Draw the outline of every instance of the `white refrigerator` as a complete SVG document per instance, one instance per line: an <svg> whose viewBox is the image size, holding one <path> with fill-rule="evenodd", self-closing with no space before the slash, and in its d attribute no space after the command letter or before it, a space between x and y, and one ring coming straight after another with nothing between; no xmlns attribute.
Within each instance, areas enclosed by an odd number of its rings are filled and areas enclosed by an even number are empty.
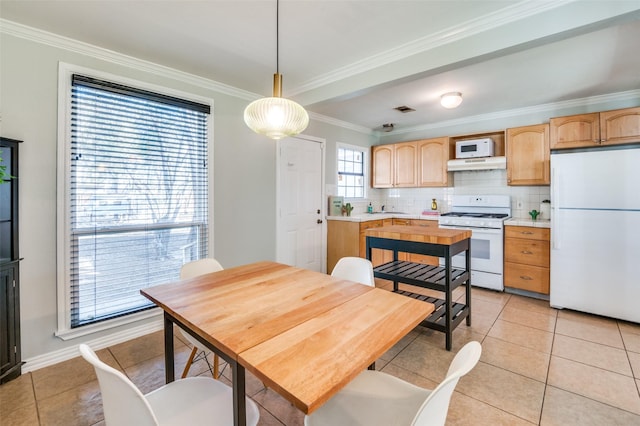
<svg viewBox="0 0 640 426"><path fill-rule="evenodd" d="M550 304L554 307L571 309L640 323L640 146L631 146L620 149L600 149L587 151L553 152L551 156L551 229Z"/></svg>

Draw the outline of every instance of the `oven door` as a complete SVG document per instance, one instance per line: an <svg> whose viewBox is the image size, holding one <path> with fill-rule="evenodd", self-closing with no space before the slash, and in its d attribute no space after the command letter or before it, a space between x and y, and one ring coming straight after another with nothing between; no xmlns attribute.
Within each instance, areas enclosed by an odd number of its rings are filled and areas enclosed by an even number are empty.
<svg viewBox="0 0 640 426"><path fill-rule="evenodd" d="M458 229L468 229L472 231L471 242L471 267L472 271L476 271L502 275L503 271L503 229L476 228L462 227L446 225L440 225L441 228ZM453 257L452 263L455 268L465 268L465 254L463 253Z"/></svg>

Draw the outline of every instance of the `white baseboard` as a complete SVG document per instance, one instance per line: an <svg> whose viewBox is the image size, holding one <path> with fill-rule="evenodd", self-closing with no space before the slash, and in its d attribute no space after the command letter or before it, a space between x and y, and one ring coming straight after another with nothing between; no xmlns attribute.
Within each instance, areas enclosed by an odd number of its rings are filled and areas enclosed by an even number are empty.
<svg viewBox="0 0 640 426"><path fill-rule="evenodd" d="M119 331L109 335L96 339L83 342L95 350L97 350L117 344L161 330L163 330L164 324L162 315L157 321L150 322L141 326L133 327L123 331ZM22 360L26 363L22 367L22 373L30 372L68 360L80 355L76 344L67 348L51 352L31 358Z"/></svg>

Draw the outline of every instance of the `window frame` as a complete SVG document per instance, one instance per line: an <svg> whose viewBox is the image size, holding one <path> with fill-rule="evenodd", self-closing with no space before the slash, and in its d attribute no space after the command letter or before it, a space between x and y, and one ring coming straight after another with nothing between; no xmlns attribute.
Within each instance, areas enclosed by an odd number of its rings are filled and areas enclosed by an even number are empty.
<svg viewBox="0 0 640 426"><path fill-rule="evenodd" d="M350 197L344 196L345 200L366 200L368 195L369 169L369 148L340 142L336 142L336 149L336 194L339 194L339 151L341 148L360 152L362 153L363 169L363 193L362 197Z"/></svg>
<svg viewBox="0 0 640 426"><path fill-rule="evenodd" d="M207 117L208 162L210 169L213 162L214 141L213 136L213 124L214 104L212 99L177 90L172 89L117 75L66 63L60 62L58 77L58 132L57 169L57 274L56 282L57 290L57 328L55 335L64 340L70 339L150 318L162 316L162 311L157 307L74 328L71 328L71 263L70 252L72 240L71 225L71 213L68 206L71 194L71 118L72 74L80 74L89 77L108 81L194 102L211 105L211 113ZM213 226L214 196L213 174L210 170L208 174L208 207L207 218L208 224L207 247L209 256L213 256Z"/></svg>

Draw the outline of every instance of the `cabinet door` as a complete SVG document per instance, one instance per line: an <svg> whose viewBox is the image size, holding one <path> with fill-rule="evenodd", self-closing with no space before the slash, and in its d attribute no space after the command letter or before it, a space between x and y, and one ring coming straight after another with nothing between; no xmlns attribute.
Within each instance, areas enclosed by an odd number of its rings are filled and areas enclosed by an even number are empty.
<svg viewBox="0 0 640 426"><path fill-rule="evenodd" d="M395 178L394 187L417 187L417 146L416 142L403 143L395 144Z"/></svg>
<svg viewBox="0 0 640 426"><path fill-rule="evenodd" d="M550 121L550 149L556 149L593 146L600 143L600 134L599 113L590 113L571 116L552 118Z"/></svg>
<svg viewBox="0 0 640 426"><path fill-rule="evenodd" d="M4 374L16 365L16 333L15 291L13 286L14 278L14 266L2 266L0 269L0 340L1 344L0 351L0 375Z"/></svg>
<svg viewBox="0 0 640 426"><path fill-rule="evenodd" d="M417 167L418 175L417 185L420 187L439 187L448 185L448 180L447 163L449 159L449 139L445 137L426 140L417 141L417 155L418 163Z"/></svg>
<svg viewBox="0 0 640 426"><path fill-rule="evenodd" d="M603 144L622 144L627 143L640 142L640 107L617 110L600 112L600 136Z"/></svg>
<svg viewBox="0 0 640 426"><path fill-rule="evenodd" d="M506 144L507 164L507 183L510 185L550 185L550 159L549 136L549 124L529 126L507 129L507 140Z"/></svg>
<svg viewBox="0 0 640 426"><path fill-rule="evenodd" d="M377 188L389 188L393 187L394 179L394 145L381 145L372 147L372 187Z"/></svg>

